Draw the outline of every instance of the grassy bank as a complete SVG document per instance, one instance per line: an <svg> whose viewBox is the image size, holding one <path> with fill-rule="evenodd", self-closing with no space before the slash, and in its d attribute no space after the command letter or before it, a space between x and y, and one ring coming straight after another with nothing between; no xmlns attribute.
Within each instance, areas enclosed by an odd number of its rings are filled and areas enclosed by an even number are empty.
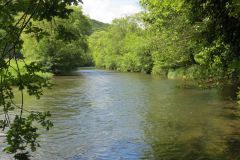
<svg viewBox="0 0 240 160"><path fill-rule="evenodd" d="M18 69L20 71L22 75L26 73L27 71L26 67L31 65L33 62L34 61L26 60L28 61L19 60L16 62L15 60L11 60L10 62L10 66L9 70L11 74L15 77L16 77L18 73ZM36 74L46 79L51 79L53 76L53 74L49 72L36 72Z"/></svg>

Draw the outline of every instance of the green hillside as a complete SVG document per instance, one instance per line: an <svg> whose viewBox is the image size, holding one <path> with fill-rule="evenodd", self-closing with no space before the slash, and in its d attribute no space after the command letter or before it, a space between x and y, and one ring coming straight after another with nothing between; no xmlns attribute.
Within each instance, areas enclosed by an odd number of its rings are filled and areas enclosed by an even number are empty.
<svg viewBox="0 0 240 160"><path fill-rule="evenodd" d="M93 19L91 20L92 24L92 31L94 32L99 30L103 30L107 28L110 24L101 22Z"/></svg>

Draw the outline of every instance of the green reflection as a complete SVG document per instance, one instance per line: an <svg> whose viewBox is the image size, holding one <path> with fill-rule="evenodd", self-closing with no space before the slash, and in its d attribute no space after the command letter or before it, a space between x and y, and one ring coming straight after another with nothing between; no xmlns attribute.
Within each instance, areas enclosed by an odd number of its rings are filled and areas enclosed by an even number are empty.
<svg viewBox="0 0 240 160"><path fill-rule="evenodd" d="M238 151L240 146L240 134L238 112L235 105L228 101L221 100L219 94L216 90L205 91L199 90L178 90L171 88L165 96L158 101L158 94L156 93L155 101L151 101L145 118L148 125L145 126L145 140L151 147L151 151L147 152L146 153L145 157L152 159L165 160L234 160L240 159L240 155Z"/></svg>

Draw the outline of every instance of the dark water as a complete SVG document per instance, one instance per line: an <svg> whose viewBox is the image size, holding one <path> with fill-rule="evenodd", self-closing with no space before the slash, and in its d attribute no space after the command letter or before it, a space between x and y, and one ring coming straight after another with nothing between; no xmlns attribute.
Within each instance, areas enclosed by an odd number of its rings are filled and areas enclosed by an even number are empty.
<svg viewBox="0 0 240 160"><path fill-rule="evenodd" d="M48 132L42 131L41 142L41 146L35 154L33 160L119 160L128 159L132 160L136 159L171 160L240 160L240 125L239 112L236 105L230 101L225 93L232 92L226 89L219 90L215 89L210 90L190 89L180 89L176 87L182 82L161 79L142 74L124 73L120 73L95 70L80 70L73 76L54 77L54 82L55 86L42 97L41 101L36 101L27 97L26 103L32 108L37 108L45 111L49 110L53 114L52 119L55 126Z"/></svg>

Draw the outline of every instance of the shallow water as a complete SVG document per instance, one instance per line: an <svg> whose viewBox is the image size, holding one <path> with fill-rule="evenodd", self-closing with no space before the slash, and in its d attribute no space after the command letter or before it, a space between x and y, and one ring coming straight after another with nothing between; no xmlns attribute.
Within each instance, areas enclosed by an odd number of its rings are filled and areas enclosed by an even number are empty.
<svg viewBox="0 0 240 160"><path fill-rule="evenodd" d="M53 89L46 91L44 95L39 102L31 98L26 98L25 103L31 108L37 108L43 111L51 111L54 127L49 132L43 131L40 138L41 142L41 146L33 156L34 160L101 160L144 159L169 160L236 160L240 159L240 119L238 118L240 114L235 104L226 98L229 91L225 89L220 90L182 89L177 88L182 82L157 78L149 75L130 73L120 73L107 71L86 69L77 71L72 75L55 77L53 81L54 85Z"/></svg>

